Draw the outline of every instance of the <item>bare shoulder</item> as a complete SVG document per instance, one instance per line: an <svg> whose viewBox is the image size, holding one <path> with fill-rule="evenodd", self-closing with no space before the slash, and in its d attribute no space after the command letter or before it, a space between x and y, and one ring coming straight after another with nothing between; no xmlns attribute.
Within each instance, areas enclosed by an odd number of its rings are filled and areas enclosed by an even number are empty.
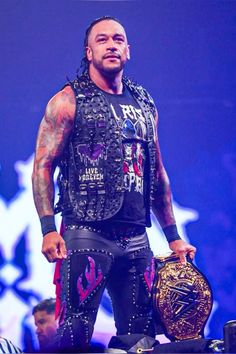
<svg viewBox="0 0 236 354"><path fill-rule="evenodd" d="M71 87L69 86L65 86L62 90L55 94L50 100L47 105L45 114L45 118L47 121L47 118L51 120L52 119L58 121L67 119L70 120L74 120L76 107L76 101L74 93Z"/></svg>

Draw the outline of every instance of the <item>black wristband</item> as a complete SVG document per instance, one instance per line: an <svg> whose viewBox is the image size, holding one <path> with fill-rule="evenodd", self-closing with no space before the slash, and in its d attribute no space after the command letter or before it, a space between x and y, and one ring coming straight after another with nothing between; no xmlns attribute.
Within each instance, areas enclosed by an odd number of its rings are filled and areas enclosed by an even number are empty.
<svg viewBox="0 0 236 354"><path fill-rule="evenodd" d="M50 232L57 231L55 223L55 220L54 215L47 215L40 218L41 228L43 236L44 236Z"/></svg>
<svg viewBox="0 0 236 354"><path fill-rule="evenodd" d="M181 237L179 236L177 228L175 224L171 225L170 225L164 228L163 227L163 231L168 242L169 243L173 241L181 239Z"/></svg>

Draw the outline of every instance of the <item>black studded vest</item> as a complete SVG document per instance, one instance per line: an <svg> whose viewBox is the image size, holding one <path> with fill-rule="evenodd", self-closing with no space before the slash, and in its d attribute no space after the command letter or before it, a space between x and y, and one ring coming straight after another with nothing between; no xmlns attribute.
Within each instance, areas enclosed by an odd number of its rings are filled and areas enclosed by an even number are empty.
<svg viewBox="0 0 236 354"><path fill-rule="evenodd" d="M58 164L60 171L58 178L59 194L59 201L55 207L55 213L62 212L62 215L72 214L78 222L90 222L106 220L115 215L122 206L124 187L122 143L122 135L115 118L112 114L107 98L91 80L86 72L69 83L75 93L76 101L76 113L74 127L67 146ZM146 226L151 226L150 213L151 202L153 198L153 192L155 183L156 159L155 139L156 135L155 126L155 106L153 100L145 90L128 79L123 77L123 83L130 92L139 105L143 112L146 120L148 141L147 148L147 169L144 194L146 209Z"/></svg>

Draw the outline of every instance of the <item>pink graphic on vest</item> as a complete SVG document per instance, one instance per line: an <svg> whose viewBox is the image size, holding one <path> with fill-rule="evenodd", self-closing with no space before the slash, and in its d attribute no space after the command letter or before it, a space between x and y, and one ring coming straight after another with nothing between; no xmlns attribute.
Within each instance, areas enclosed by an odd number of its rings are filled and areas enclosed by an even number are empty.
<svg viewBox="0 0 236 354"><path fill-rule="evenodd" d="M152 287L155 273L154 262L154 258L152 258L151 262L147 267L144 273L144 278L148 288L149 292L151 292Z"/></svg>
<svg viewBox="0 0 236 354"><path fill-rule="evenodd" d="M98 265L97 271L96 273L95 261L93 258L88 256L89 265L86 266L85 273L81 273L77 281L77 288L79 295L80 299L80 303L82 303L93 291L100 283L102 281L103 277L102 271L100 265ZM84 288L83 283L83 279L84 275L87 281L87 284Z"/></svg>

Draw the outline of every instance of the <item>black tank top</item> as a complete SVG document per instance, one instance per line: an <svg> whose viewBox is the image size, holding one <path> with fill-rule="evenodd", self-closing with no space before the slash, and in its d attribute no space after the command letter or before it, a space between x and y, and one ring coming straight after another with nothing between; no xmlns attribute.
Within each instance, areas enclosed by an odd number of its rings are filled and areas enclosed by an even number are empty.
<svg viewBox="0 0 236 354"><path fill-rule="evenodd" d="M125 189L123 205L117 214L109 220L115 222L130 223L145 226L144 186L145 180L144 176L146 155L146 144L147 129L144 116L139 106L127 89L125 89L123 93L118 95L104 92L109 102L114 118L120 128L122 136L124 163L123 167L124 177L124 185Z"/></svg>

